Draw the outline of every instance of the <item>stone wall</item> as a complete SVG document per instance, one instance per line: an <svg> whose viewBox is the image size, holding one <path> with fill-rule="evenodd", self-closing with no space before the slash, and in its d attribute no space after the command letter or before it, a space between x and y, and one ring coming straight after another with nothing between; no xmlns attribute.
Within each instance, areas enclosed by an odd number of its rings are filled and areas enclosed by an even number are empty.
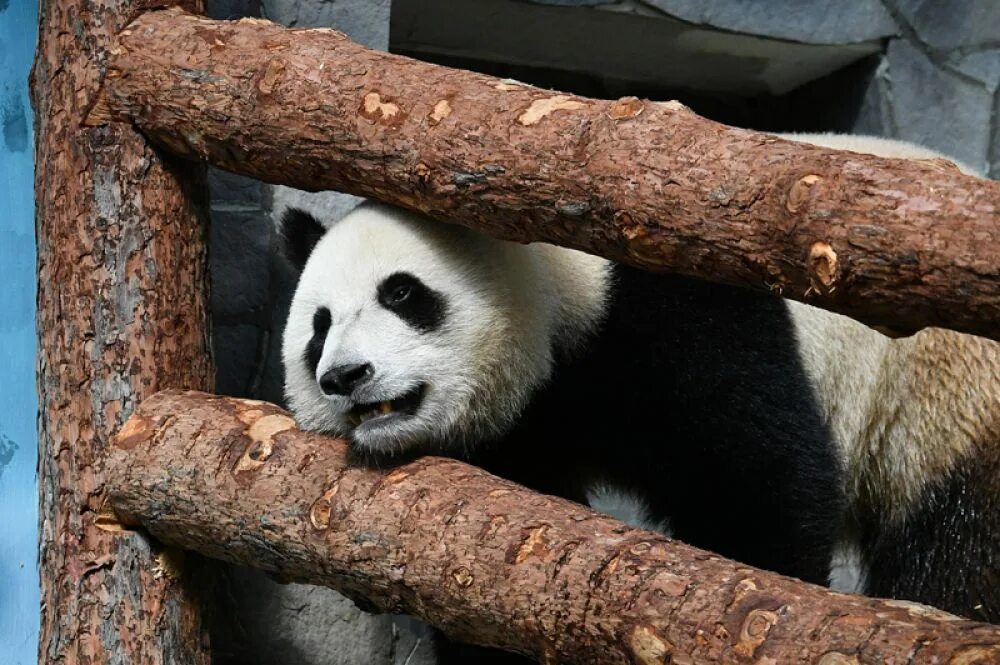
<svg viewBox="0 0 1000 665"><path fill-rule="evenodd" d="M678 19L695 27L764 37L774 58L782 58L782 44L794 43L793 63L803 45L845 46L844 53L858 53L854 63L786 94L730 94L671 87L669 74L653 60L633 69L617 60L613 72L590 60L586 71L573 70L565 39L524 48L506 35L508 46L519 53L517 65L505 63L484 34L465 40L469 46L426 57L584 94L611 96L628 94L677 96L703 113L721 120L767 130L832 130L883 135L923 143L1000 178L1000 4L994 0L861 0L835 4L824 0L620 0L533 0L536 5L550 5L543 19L559 21L560 11L575 12L565 24L583 31L591 21L608 50L624 54L635 47L639 31L647 41L657 23ZM334 193L311 194L215 172L211 180L213 199L212 253L214 346L218 362L218 392L282 402L279 342L294 280L274 254L274 222L289 205L303 207L331 223L357 204L356 198ZM226 569L220 594L222 606L215 637L219 663L253 665L419 665L430 662L426 632L420 625L405 619L366 615L332 591L300 585L281 585L253 571ZM389 0L209 0L214 17L262 16L293 27L334 26L366 45L381 49L391 48ZM465 11L487 7L486 28L495 20L517 26L533 5L513 0L453 0ZM468 38L469 23L455 19L451 24L436 22L433 40L455 35ZM397 0L397 21L407 7L424 0ZM625 21L606 21L608 11L633 17ZM414 37L409 26L395 25L393 30ZM634 57L668 58L647 50ZM708 68L703 78L710 79L710 66L700 61L689 66ZM856 48L861 43L876 45L869 50ZM740 45L728 38L719 43Z"/></svg>

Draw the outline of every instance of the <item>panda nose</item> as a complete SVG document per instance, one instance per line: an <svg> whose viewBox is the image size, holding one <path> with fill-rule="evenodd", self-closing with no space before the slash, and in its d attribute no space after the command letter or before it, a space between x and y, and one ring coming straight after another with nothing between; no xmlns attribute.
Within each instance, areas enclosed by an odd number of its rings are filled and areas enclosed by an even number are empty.
<svg viewBox="0 0 1000 665"><path fill-rule="evenodd" d="M326 395L348 395L359 385L372 376L374 370L369 362L359 364L345 364L334 367L324 373L321 377L319 383L322 390Z"/></svg>

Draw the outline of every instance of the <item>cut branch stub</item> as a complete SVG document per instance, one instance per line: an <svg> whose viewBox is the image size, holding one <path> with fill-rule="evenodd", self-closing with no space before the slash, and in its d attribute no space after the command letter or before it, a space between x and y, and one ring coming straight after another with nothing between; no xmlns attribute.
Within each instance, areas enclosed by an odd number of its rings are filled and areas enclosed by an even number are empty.
<svg viewBox="0 0 1000 665"><path fill-rule="evenodd" d="M597 514L571 502L538 494L453 460L429 457L384 472L351 467L345 443L290 427L288 415L275 406L196 393L167 392L146 401L123 430L111 452L108 491L116 510L165 542L228 561L266 569L288 579L333 587L371 608L417 615L459 639L526 653L552 663L806 663L824 665L847 663L996 663L1000 657L1000 629L914 604L849 596L748 567ZM250 466L247 451L269 450Z"/></svg>
<svg viewBox="0 0 1000 665"><path fill-rule="evenodd" d="M653 270L668 270L705 279L778 292L900 333L934 325L996 338L1000 335L1000 184L972 178L932 160L902 161L814 147L706 121L676 102L651 102L629 97L614 101L588 99L364 49L333 30L290 30L262 21L227 23L167 11L145 14L125 32L108 66L107 105L112 112L131 118L145 133L177 153L258 178L311 190L335 189L387 201L506 239L557 243ZM819 242L830 249L819 267L813 250Z"/></svg>

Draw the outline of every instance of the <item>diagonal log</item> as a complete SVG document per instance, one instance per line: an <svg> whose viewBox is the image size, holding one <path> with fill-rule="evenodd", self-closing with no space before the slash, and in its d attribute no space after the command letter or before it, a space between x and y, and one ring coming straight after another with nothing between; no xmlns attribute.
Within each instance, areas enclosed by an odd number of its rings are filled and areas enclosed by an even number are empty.
<svg viewBox="0 0 1000 665"><path fill-rule="evenodd" d="M974 179L939 161L901 161L813 147L704 120L676 102L657 103L631 98L601 102L368 50L332 30L289 30L258 19L222 23L167 10L144 15L123 32L109 65L103 111L130 117L144 133L178 154L264 180L312 190L334 189L377 198L515 241L544 241L576 248L649 269L664 270L778 293L903 333L934 325L996 338L1000 335L1000 183Z"/></svg>
<svg viewBox="0 0 1000 665"><path fill-rule="evenodd" d="M415 614L457 638L530 654L546 663L810 663L832 665L855 663L994 663L1000 661L1000 627L964 620L921 605L846 595L744 566L598 514L561 499L540 495L456 461L429 456L386 472L350 466L344 442L297 430L290 415L273 405L190 392L163 392L145 401L119 434L109 458L109 498L123 523L143 526L162 541L232 562L261 568L291 580L327 585L376 610Z"/></svg>

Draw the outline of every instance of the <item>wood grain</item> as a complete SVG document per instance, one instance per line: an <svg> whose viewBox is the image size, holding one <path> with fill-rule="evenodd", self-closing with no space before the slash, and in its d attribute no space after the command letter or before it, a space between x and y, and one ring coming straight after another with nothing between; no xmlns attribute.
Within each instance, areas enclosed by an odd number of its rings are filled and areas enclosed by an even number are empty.
<svg viewBox="0 0 1000 665"><path fill-rule="evenodd" d="M927 663L982 664L1000 662L1000 627L968 621L921 605L851 596L751 568L619 522L562 499L541 495L454 460L426 457L391 470L379 471L350 466L345 442L297 430L289 414L270 404L171 390L146 400L122 429L110 457L109 495L123 523L143 526L161 540L231 562L265 569L290 580L330 586L372 609L416 615L459 639L533 655L544 663L616 664L803 663L822 665Z"/></svg>
<svg viewBox="0 0 1000 665"><path fill-rule="evenodd" d="M159 574L158 552L144 539L117 539L99 528L105 478L103 461L110 439L142 399L165 387L211 388L213 377L208 338L204 167L159 154L128 122L108 122L92 128L83 123L95 106L113 38L146 4L127 0L50 0L42 3L38 52L31 80L37 132L36 169L38 265L38 345L41 623L39 663L73 665L128 663L148 665L209 665L201 614L202 602L193 589ZM193 0L186 7L197 11L200 3Z"/></svg>
<svg viewBox="0 0 1000 665"><path fill-rule="evenodd" d="M653 102L632 98L608 101L573 96L365 49L331 29L289 30L261 20L213 21L173 11L144 14L124 32L110 60L106 91L109 112L129 118L148 136L178 154L263 180L311 190L335 189L387 201L503 238L566 245L652 270L664 270L776 293L845 314L885 330L906 334L929 325L1000 338L1000 183L972 178L943 161L903 161L815 147L707 121L676 102Z"/></svg>

